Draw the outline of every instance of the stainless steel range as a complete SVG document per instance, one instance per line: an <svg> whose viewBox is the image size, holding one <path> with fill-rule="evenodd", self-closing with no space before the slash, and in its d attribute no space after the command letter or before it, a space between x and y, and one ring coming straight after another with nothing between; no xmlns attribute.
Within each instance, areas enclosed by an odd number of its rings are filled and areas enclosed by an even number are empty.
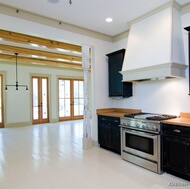
<svg viewBox="0 0 190 189"><path fill-rule="evenodd" d="M121 119L121 155L122 159L126 160L130 162L145 168L157 173L160 174L162 173L162 121L167 119L176 118L176 116L170 115L165 115L146 113L142 112L135 114L128 114L124 115Z"/></svg>

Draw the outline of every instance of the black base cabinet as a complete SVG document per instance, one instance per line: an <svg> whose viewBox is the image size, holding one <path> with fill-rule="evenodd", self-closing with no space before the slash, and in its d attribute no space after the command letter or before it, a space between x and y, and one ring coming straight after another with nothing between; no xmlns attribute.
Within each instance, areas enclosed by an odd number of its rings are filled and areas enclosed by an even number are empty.
<svg viewBox="0 0 190 189"><path fill-rule="evenodd" d="M164 127L164 171L169 173L187 180L190 180L190 128L186 127L171 125L165 124Z"/></svg>
<svg viewBox="0 0 190 189"><path fill-rule="evenodd" d="M100 145L100 147L104 148L119 154L121 153L120 136L120 126L119 128L120 122L120 118L107 116L103 116L99 115L98 118L98 141Z"/></svg>

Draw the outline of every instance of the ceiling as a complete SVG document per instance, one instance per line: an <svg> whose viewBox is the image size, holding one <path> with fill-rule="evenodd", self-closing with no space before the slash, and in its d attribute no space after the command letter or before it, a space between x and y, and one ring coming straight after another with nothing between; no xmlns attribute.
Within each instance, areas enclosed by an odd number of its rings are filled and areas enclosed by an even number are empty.
<svg viewBox="0 0 190 189"><path fill-rule="evenodd" d="M121 34L129 29L129 22L140 17L161 6L171 2L171 0L96 0L92 1L88 0L15 0L0 0L0 6L7 6L11 8L55 20L59 22L71 25L109 36L110 37L114 37ZM25 35L8 31L0 30L0 62L5 63L15 63L15 53L19 53L18 58L18 64L44 66L74 69L82 69L82 57L81 46L74 45L62 42L39 38L34 36ZM176 0L176 2L182 6L185 6L190 0ZM104 20L108 17L111 17L114 22L108 23Z"/></svg>
<svg viewBox="0 0 190 189"><path fill-rule="evenodd" d="M111 36L115 36L122 33L129 29L128 23L133 20L171 1L172 0L92 0L71 0L72 4L69 3L70 0L9 0L0 0L0 4L12 7L21 10L36 14L50 18L66 23L87 29L94 31ZM190 2L190 0L175 0L182 6ZM106 17L110 17L114 20L110 23L105 22Z"/></svg>

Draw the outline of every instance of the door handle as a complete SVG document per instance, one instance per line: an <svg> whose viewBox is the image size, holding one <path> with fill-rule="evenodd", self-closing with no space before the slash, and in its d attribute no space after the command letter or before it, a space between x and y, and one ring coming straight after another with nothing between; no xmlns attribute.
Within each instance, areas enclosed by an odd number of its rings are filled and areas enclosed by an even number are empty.
<svg viewBox="0 0 190 189"><path fill-rule="evenodd" d="M42 107L42 103L41 102L39 106L38 104L38 107Z"/></svg>

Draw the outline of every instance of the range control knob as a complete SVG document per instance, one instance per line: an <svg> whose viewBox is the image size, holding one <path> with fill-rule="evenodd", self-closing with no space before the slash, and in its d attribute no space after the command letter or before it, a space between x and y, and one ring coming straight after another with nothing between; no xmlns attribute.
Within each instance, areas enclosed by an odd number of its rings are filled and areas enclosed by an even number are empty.
<svg viewBox="0 0 190 189"><path fill-rule="evenodd" d="M130 126L131 124L130 120L129 122L128 120L127 125Z"/></svg>
<svg viewBox="0 0 190 189"><path fill-rule="evenodd" d="M154 125L153 127L152 125L152 129L155 130L158 128Z"/></svg>
<svg viewBox="0 0 190 189"><path fill-rule="evenodd" d="M136 127L140 127L140 124L138 123L136 123Z"/></svg>

